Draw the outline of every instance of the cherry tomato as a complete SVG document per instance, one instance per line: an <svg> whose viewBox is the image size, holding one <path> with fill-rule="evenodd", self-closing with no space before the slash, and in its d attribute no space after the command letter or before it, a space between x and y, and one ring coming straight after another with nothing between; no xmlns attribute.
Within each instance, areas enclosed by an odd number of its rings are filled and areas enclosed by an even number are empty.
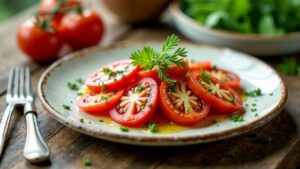
<svg viewBox="0 0 300 169"><path fill-rule="evenodd" d="M185 81L177 81L175 85L173 86L168 85L166 82L162 82L160 89L161 107L166 117L173 122L180 125L184 125L188 126L197 124L205 118L209 112L210 108L208 104L204 102L202 98L195 95L193 91L192 92Z"/></svg>
<svg viewBox="0 0 300 169"><path fill-rule="evenodd" d="M56 32L50 32L38 26L38 24L37 20L32 18L27 20L22 23L18 29L17 34L17 39L18 45L22 51L26 54L33 60L40 63L49 62L54 60L57 59L59 51L60 51L63 45L63 41L61 40Z"/></svg>
<svg viewBox="0 0 300 169"><path fill-rule="evenodd" d="M171 78L180 79L184 78L186 73L187 73L188 69L188 65L186 63L182 68L176 65L170 66L170 70L166 72L165 73ZM143 78L144 77L150 77L156 80L158 83L159 85L162 82L160 78L159 80L158 73L159 72L155 69L151 69L153 70L143 70L138 73L139 77Z"/></svg>
<svg viewBox="0 0 300 169"><path fill-rule="evenodd" d="M88 113L95 115L100 115L104 113L109 113L104 111L106 111L110 110L120 99L124 93L124 90L119 90L118 92L114 92L106 93L103 92L97 93L94 92L88 93L84 95L77 101L77 105L78 105L80 109Z"/></svg>
<svg viewBox="0 0 300 169"><path fill-rule="evenodd" d="M76 50L91 46L98 44L101 39L103 35L104 27L103 23L101 19L96 13L91 11L86 10L81 13L82 14L74 13L69 13L64 16L60 24L59 28L59 32L62 37L72 48Z"/></svg>
<svg viewBox="0 0 300 169"><path fill-rule="evenodd" d="M207 73L216 78L222 82L226 85L232 88L232 89L236 89L239 88L240 84L240 80L239 76L232 72L222 69L218 68L217 68L213 68L215 69L207 70Z"/></svg>
<svg viewBox="0 0 300 169"><path fill-rule="evenodd" d="M152 116L155 111L158 104L158 88L157 84L155 80L151 78L143 78L135 84L131 86L126 90L125 95L121 97L121 101L109 112L112 119L116 122L125 126L140 126L146 123Z"/></svg>
<svg viewBox="0 0 300 169"><path fill-rule="evenodd" d="M85 83L88 87L90 89L95 92L106 91L112 91L121 89L127 86L135 80L140 67L136 67L132 65L130 60L124 60L122 61L118 61L105 66L94 72L89 75L85 82Z"/></svg>
<svg viewBox="0 0 300 169"><path fill-rule="evenodd" d="M54 18L55 22L60 23L64 15L62 12L63 12L73 7L73 9L76 8L76 5L79 6L81 5L81 1L79 0L66 0L65 2L61 3L59 3L59 0L42 0L39 5L39 13L41 16L53 13L54 12L61 10L61 12L57 12L57 13Z"/></svg>
<svg viewBox="0 0 300 169"><path fill-rule="evenodd" d="M189 70L192 71L197 70L201 70L205 69L203 70L208 70L212 68L213 67L210 61L204 61L200 62L190 61L189 64Z"/></svg>
<svg viewBox="0 0 300 169"><path fill-rule="evenodd" d="M199 71L192 71L188 79L188 83L192 91L198 96L204 99L207 103L211 105L211 107L221 112L226 113L232 113L241 109L242 107L242 101L240 97L236 92L226 85L212 76L209 75L204 72L200 73Z"/></svg>

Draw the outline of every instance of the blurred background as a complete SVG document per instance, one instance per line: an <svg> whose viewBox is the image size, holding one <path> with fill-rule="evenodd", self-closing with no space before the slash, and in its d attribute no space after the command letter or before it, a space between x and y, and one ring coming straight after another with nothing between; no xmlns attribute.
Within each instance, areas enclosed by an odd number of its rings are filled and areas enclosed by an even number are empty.
<svg viewBox="0 0 300 169"><path fill-rule="evenodd" d="M38 0L0 0L0 23L2 22L9 17L19 12L20 12L25 9L32 5L40 1Z"/></svg>

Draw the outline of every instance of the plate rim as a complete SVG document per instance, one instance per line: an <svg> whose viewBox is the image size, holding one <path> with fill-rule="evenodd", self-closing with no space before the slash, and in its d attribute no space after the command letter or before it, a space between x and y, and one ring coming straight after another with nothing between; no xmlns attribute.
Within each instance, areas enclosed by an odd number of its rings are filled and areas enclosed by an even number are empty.
<svg viewBox="0 0 300 169"><path fill-rule="evenodd" d="M47 82L48 78L56 68L68 61L83 56L87 53L98 51L103 51L112 50L117 48L121 48L132 45L139 45L145 43L153 44L162 43L155 40L151 40L139 41L141 40L134 41L130 41L121 41L105 47L96 46L73 52L61 58L53 63L44 71L39 80L37 90L38 88L38 96L44 108L49 112L52 117L68 127L69 127L79 132L90 136L112 141L116 142L120 142L130 144L134 144L138 143L154 145L156 146L159 144L169 143L169 145L177 145L178 142L181 142L185 144L202 143L219 140L231 137L242 134L259 127L268 122L280 113L284 106L286 102L288 94L287 91L286 86L281 76L273 68L263 61L253 56L246 54L242 53L244 57L253 59L273 70L275 74L279 77L282 91L280 100L276 106L266 114L247 124L243 125L230 129L213 133L203 134L198 134L191 136L184 136L176 137L178 136L163 137L135 136L129 135L125 133L113 133L105 131L101 129L96 131L89 128L87 124L72 120L64 116L54 109L49 103L45 95L44 87ZM181 42L182 45L194 47L198 48L205 47L213 49L223 50L227 48L216 47L207 45L203 45L195 44L188 42Z"/></svg>

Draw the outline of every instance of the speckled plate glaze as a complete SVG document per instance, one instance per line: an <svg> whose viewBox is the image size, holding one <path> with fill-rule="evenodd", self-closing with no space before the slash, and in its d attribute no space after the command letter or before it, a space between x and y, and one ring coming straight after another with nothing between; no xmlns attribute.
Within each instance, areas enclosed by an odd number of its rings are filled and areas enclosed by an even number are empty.
<svg viewBox="0 0 300 169"><path fill-rule="evenodd" d="M249 96L244 104L245 113L243 115L244 121L240 122L234 122L230 120L224 120L220 121L216 124L205 125L204 127L195 127L171 133L158 133L154 134L138 129L131 129L126 133L121 131L119 126L99 122L99 118L89 116L84 113L79 111L75 104L76 92L72 91L67 88L67 83L81 77L85 77L91 72L98 68L114 61L128 58L131 53L147 44L153 46L156 50L160 50L160 43L152 42L140 42L138 43L121 43L105 48L96 47L87 49L70 54L59 60L53 64L45 71L40 80L38 88L38 94L41 101L44 106L54 118L58 120L65 125L73 129L85 134L102 139L117 142L138 145L165 146L185 145L208 142L226 138L241 134L260 126L266 123L276 116L282 109L287 98L287 92L284 84L278 74L269 66L258 59L251 56L233 51L229 49L222 49L206 46L202 46L190 44L182 44L188 51L188 58L199 61L205 61L209 60L218 66L232 71L238 74L241 78L241 86L247 91L259 88L263 91L263 96L253 98ZM71 110L65 110L62 104L71 104ZM251 110L253 103L256 103L255 111ZM84 118L84 122L80 122L80 118Z"/></svg>

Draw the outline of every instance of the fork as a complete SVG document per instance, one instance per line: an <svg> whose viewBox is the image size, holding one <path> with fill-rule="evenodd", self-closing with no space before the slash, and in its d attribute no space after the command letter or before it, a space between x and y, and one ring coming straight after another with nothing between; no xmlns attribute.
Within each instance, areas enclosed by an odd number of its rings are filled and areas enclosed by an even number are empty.
<svg viewBox="0 0 300 169"><path fill-rule="evenodd" d="M8 104L2 119L0 126L0 153L2 154L4 144L7 131L14 107L18 105L23 105L24 113L26 117L27 131L26 142L24 148L23 155L25 159L32 163L44 161L48 159L50 154L47 146L43 140L39 132L37 125L37 114L35 110L34 101L34 96L33 96L31 80L30 75L30 71L28 67L24 68L15 68L10 71L10 74L8 84L6 100Z"/></svg>

